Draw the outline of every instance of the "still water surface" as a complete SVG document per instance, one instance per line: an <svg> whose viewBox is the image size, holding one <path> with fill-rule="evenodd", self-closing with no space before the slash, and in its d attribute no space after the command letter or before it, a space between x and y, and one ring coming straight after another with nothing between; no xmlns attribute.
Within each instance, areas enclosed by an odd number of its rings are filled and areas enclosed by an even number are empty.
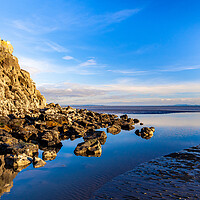
<svg viewBox="0 0 200 200"><path fill-rule="evenodd" d="M78 143L82 142L82 139L77 139L73 141L67 140L63 142L63 146L59 152L55 160L46 162L48 163L43 167L35 170L31 165L17 174L16 178L13 181L13 186L10 191L10 192L2 194L1 200L7 200L14 199L18 200L53 199L61 200L66 199L89 199L93 192L98 189L104 184L116 176L132 169L139 164L157 157L189 147L200 144L200 113L173 113L171 114L129 114L129 117L137 118L144 122L144 126L154 126L156 130L153 137L148 140L143 139L134 134L134 130L130 131L123 131L117 135L107 134L108 137L106 143L102 147L102 153L101 157L87 157L75 156L73 152ZM142 127L136 125L136 129Z"/></svg>

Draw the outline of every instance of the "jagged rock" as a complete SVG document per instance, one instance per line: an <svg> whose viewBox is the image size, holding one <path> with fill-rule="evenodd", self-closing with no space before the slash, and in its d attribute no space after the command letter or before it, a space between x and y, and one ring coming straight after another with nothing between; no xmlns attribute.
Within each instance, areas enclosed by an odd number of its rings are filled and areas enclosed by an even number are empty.
<svg viewBox="0 0 200 200"><path fill-rule="evenodd" d="M125 123L121 125L121 129L124 130L129 130L129 131L135 128L134 126L131 125L133 124Z"/></svg>
<svg viewBox="0 0 200 200"><path fill-rule="evenodd" d="M3 127L7 125L10 119L9 117L5 116L0 116L0 127Z"/></svg>
<svg viewBox="0 0 200 200"><path fill-rule="evenodd" d="M54 160L57 156L57 154L55 150L47 150L49 151L44 151L42 154L43 161L44 160Z"/></svg>
<svg viewBox="0 0 200 200"><path fill-rule="evenodd" d="M150 127L143 127L140 132L138 128L135 132L136 135L140 136L144 139L150 139L153 135L154 131L155 133L155 128L153 127L148 128Z"/></svg>
<svg viewBox="0 0 200 200"><path fill-rule="evenodd" d="M13 49L12 45L8 42L0 40L0 115L7 115L13 113L23 114L30 109L42 108L47 104L45 99L36 88L35 84L30 77L30 74L26 71L20 68L18 61L16 57L12 55Z"/></svg>
<svg viewBox="0 0 200 200"><path fill-rule="evenodd" d="M84 137L83 136L84 140L88 140L95 139L99 140L103 139L103 140L107 138L107 136L105 132L103 131L89 131L89 133L88 131Z"/></svg>
<svg viewBox="0 0 200 200"><path fill-rule="evenodd" d="M46 166L46 162L40 158L36 157L34 157L33 160L33 167L35 168L39 168L44 166L45 164Z"/></svg>
<svg viewBox="0 0 200 200"><path fill-rule="evenodd" d="M88 140L82 143L79 143L74 151L75 155L80 156L78 155L83 156L87 156L87 157L91 156L100 157L102 152L101 145L99 141L95 139L91 140Z"/></svg>
<svg viewBox="0 0 200 200"><path fill-rule="evenodd" d="M28 141L30 138L35 139L37 136L38 130L32 125L28 125L24 127L19 127L18 129L14 129L12 132L12 135L17 138L21 139L25 141Z"/></svg>
<svg viewBox="0 0 200 200"><path fill-rule="evenodd" d="M55 130L44 130L44 131L39 133L39 139L42 144L42 145L47 146L53 146L60 145L61 143L59 136L60 138L60 132Z"/></svg>
<svg viewBox="0 0 200 200"><path fill-rule="evenodd" d="M0 131L0 153L5 154L11 154L15 155L17 154L21 154L25 153L28 156L32 157L38 153L38 149L39 149L38 145L37 145L30 143L26 143L21 140L19 140L15 138L10 134L6 131Z"/></svg>
<svg viewBox="0 0 200 200"><path fill-rule="evenodd" d="M139 123L140 122L139 119L133 119L134 123Z"/></svg>
<svg viewBox="0 0 200 200"><path fill-rule="evenodd" d="M127 120L128 119L128 115L126 114L119 117L123 120Z"/></svg>
<svg viewBox="0 0 200 200"><path fill-rule="evenodd" d="M115 135L120 133L121 131L121 126L117 125L112 125L111 127L107 128L107 132L112 134Z"/></svg>
<svg viewBox="0 0 200 200"><path fill-rule="evenodd" d="M26 166L30 164L32 162L32 158L27 156L26 154L14 155L8 155L10 154L6 155L5 160L6 165L12 167L17 168L22 166Z"/></svg>

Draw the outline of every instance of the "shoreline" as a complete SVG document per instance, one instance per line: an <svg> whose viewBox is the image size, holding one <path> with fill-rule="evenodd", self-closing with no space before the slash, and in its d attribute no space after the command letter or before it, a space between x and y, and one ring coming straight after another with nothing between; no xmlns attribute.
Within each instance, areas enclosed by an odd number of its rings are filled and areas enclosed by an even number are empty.
<svg viewBox="0 0 200 200"><path fill-rule="evenodd" d="M180 113L187 113L196 112L200 112L200 106L73 106L76 108L81 109L79 108L88 109L98 112L115 113L136 114L161 114Z"/></svg>

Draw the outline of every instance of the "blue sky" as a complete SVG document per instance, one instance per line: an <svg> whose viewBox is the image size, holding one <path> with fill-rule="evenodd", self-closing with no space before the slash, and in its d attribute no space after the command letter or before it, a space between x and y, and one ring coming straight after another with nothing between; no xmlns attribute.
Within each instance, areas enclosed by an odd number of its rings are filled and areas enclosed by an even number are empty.
<svg viewBox="0 0 200 200"><path fill-rule="evenodd" d="M29 0L8 1L1 0L0 31L0 38L11 41L14 48L14 55L18 57L21 67L30 72L32 78L46 98L48 102L53 102L72 105L79 104L122 105L162 105L185 104L200 104L200 4L200 0L91 0Z"/></svg>

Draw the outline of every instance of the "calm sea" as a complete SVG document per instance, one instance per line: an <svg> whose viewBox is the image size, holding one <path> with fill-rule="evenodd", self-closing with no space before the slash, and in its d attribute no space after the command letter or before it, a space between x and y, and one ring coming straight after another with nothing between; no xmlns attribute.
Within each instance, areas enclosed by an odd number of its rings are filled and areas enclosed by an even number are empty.
<svg viewBox="0 0 200 200"><path fill-rule="evenodd" d="M200 111L200 107L168 107L127 107L117 106L113 107L103 106L91 106L87 108L95 111L120 114L128 113L129 117L137 118L147 126L154 126L156 130L153 137L149 141L135 135L134 130L130 131L122 131L119 135L114 135L107 133L108 138L106 142L102 147L102 153L101 157L83 157L74 155L74 150L79 143L84 139L77 139L73 141L67 140L63 142L63 146L59 152L55 160L46 162L48 164L41 168L35 169L31 165L17 174L13 181L10 191L4 191L2 184L0 184L1 199L6 200L14 199L17 200L33 200L40 199L47 200L54 199L59 200L68 199L89 199L92 194L104 184L116 176L134 168L139 164L157 157L189 147L200 144ZM0 179L0 183L2 182L5 177L2 172ZM142 128L138 124L135 129ZM39 152L41 156L42 151Z"/></svg>

